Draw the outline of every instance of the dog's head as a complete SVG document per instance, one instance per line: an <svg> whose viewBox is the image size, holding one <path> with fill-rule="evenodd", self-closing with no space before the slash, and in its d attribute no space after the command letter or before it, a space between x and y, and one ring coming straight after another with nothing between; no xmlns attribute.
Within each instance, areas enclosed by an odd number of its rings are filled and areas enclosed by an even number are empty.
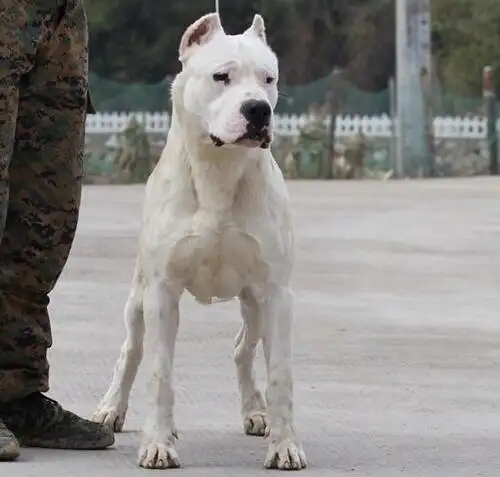
<svg viewBox="0 0 500 477"><path fill-rule="evenodd" d="M179 49L179 58L184 68L179 76L178 89L173 85L174 100L181 104L184 113L189 115L190 121L200 139L208 141L217 147L230 146L257 147L268 148L272 139L273 112L278 99L277 83L278 79L278 63L275 55L267 44L264 21L260 15L255 15L252 25L241 35L226 35L222 27L218 14L207 14L188 27L182 37Z"/></svg>

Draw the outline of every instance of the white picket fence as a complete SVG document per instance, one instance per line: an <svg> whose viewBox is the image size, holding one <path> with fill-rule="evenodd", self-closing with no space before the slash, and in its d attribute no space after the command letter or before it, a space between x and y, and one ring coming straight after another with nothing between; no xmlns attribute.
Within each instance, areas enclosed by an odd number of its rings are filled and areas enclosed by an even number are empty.
<svg viewBox="0 0 500 477"><path fill-rule="evenodd" d="M132 116L136 117L145 127L148 133L166 134L169 127L169 114L164 112L138 112L136 113L100 113L87 116L86 130L87 134L115 134L123 131ZM436 138L486 139L487 129L486 117L435 117L434 122L434 134ZM380 138L389 138L392 134L392 122L390 117L384 116L338 116L336 120L336 132L339 137L347 137L361 130L367 137ZM283 115L275 117L275 131L276 135L292 137L297 135L299 131L310 119L307 115ZM500 119L497 123L497 131L500 131Z"/></svg>

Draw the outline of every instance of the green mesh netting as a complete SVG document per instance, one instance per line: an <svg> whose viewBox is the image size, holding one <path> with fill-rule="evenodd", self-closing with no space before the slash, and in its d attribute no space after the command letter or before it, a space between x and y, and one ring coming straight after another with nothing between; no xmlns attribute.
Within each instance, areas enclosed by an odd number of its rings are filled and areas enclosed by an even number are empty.
<svg viewBox="0 0 500 477"><path fill-rule="evenodd" d="M119 112L124 111L155 111L170 110L169 99L169 85L167 81L163 83L150 85L140 84L124 84L106 79L91 73L89 79L95 107L99 111ZM280 98L276 110L277 114L303 114L308 112L312 106L324 105L328 100L330 88L332 87L332 75L308 84L290 87L282 85L280 89ZM377 116L390 113L390 95L388 89L375 93L366 92L344 80L340 80L338 88L340 97L339 106L341 114ZM436 95L433 101L435 114L442 116L457 116L483 114L483 101L482 97L470 98L462 98L445 92Z"/></svg>
<svg viewBox="0 0 500 477"><path fill-rule="evenodd" d="M93 102L97 111L117 112L138 111L158 111L169 110L169 84L163 83L150 85L138 84L125 84L105 79L91 73L89 75L89 81Z"/></svg>
<svg viewBox="0 0 500 477"><path fill-rule="evenodd" d="M482 98L462 98L449 94L443 94L441 98L438 99L435 108L437 114L453 116L476 115L482 115L484 110L484 102Z"/></svg>
<svg viewBox="0 0 500 477"><path fill-rule="evenodd" d="M159 111L170 110L169 97L169 82L151 85L139 84L124 84L106 79L92 73L89 77L91 90L95 106L98 111L120 112L125 111ZM280 98L276 110L277 114L303 114L308 112L311 107L325 104L328 100L333 78L333 74L308 84L289 87L281 84L280 91ZM340 97L339 106L341 114L377 116L390 113L390 95L388 89L375 93L364 91L344 80L340 80L338 87ZM481 115L483 111L483 98L479 97L471 98L465 98L444 92L434 93L433 104L435 115L446 116ZM500 111L500 100L498 106Z"/></svg>
<svg viewBox="0 0 500 477"><path fill-rule="evenodd" d="M309 84L291 87L283 86L280 89L281 97L277 107L277 114L301 114L306 112L314 105L321 105L328 101L329 93L332 87L333 79L333 74ZM377 93L372 93L361 90L353 85L344 80L340 80L337 89L340 97L339 106L341 114L375 115L388 114L390 110L390 98L388 89Z"/></svg>
<svg viewBox="0 0 500 477"><path fill-rule="evenodd" d="M150 111L169 110L169 82L151 85L135 84L128 85L105 79L91 73L89 79L94 105L98 111ZM306 85L289 87L281 85L279 102L276 110L277 114L300 114L307 113L312 106L324 104L328 99L328 94L332 84L332 75ZM389 95L388 90L377 93L367 93L342 80L339 90L341 96L340 109L342 114L377 115L389 113Z"/></svg>

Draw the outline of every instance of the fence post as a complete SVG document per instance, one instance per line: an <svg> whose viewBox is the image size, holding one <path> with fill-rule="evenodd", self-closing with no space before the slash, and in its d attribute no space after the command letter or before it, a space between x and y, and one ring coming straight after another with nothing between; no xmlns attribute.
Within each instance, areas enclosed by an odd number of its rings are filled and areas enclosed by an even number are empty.
<svg viewBox="0 0 500 477"><path fill-rule="evenodd" d="M485 112L487 120L487 135L489 158L490 165L489 166L491 175L498 175L499 170L498 157L498 134L496 128L497 120L496 101L496 97L494 89L493 74L493 70L491 66L485 66L483 74L483 94L485 105Z"/></svg>
<svg viewBox="0 0 500 477"><path fill-rule="evenodd" d="M327 147L328 149L321 168L322 175L324 179L334 179L333 166L333 162L335 158L336 134L336 121L339 110L340 100L340 77L341 71L335 68L333 72L330 92L329 111L329 119L330 117L328 132L328 143Z"/></svg>
<svg viewBox="0 0 500 477"><path fill-rule="evenodd" d="M434 133L434 118L432 104L432 79L430 73L426 68L422 68L420 76L424 102L425 126L425 133L427 144L427 160L424 166L425 174L429 177L436 177L436 157Z"/></svg>

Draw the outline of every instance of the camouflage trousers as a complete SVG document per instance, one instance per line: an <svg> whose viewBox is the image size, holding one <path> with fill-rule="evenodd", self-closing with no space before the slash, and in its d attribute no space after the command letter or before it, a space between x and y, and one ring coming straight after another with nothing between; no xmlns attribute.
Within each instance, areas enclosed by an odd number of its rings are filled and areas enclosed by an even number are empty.
<svg viewBox="0 0 500 477"><path fill-rule="evenodd" d="M53 288L67 260L73 241L78 218L81 189L84 134L88 89L88 35L83 0L3 0L0 4L0 402L48 389L48 364L46 354L52 342L48 312L49 294Z"/></svg>

